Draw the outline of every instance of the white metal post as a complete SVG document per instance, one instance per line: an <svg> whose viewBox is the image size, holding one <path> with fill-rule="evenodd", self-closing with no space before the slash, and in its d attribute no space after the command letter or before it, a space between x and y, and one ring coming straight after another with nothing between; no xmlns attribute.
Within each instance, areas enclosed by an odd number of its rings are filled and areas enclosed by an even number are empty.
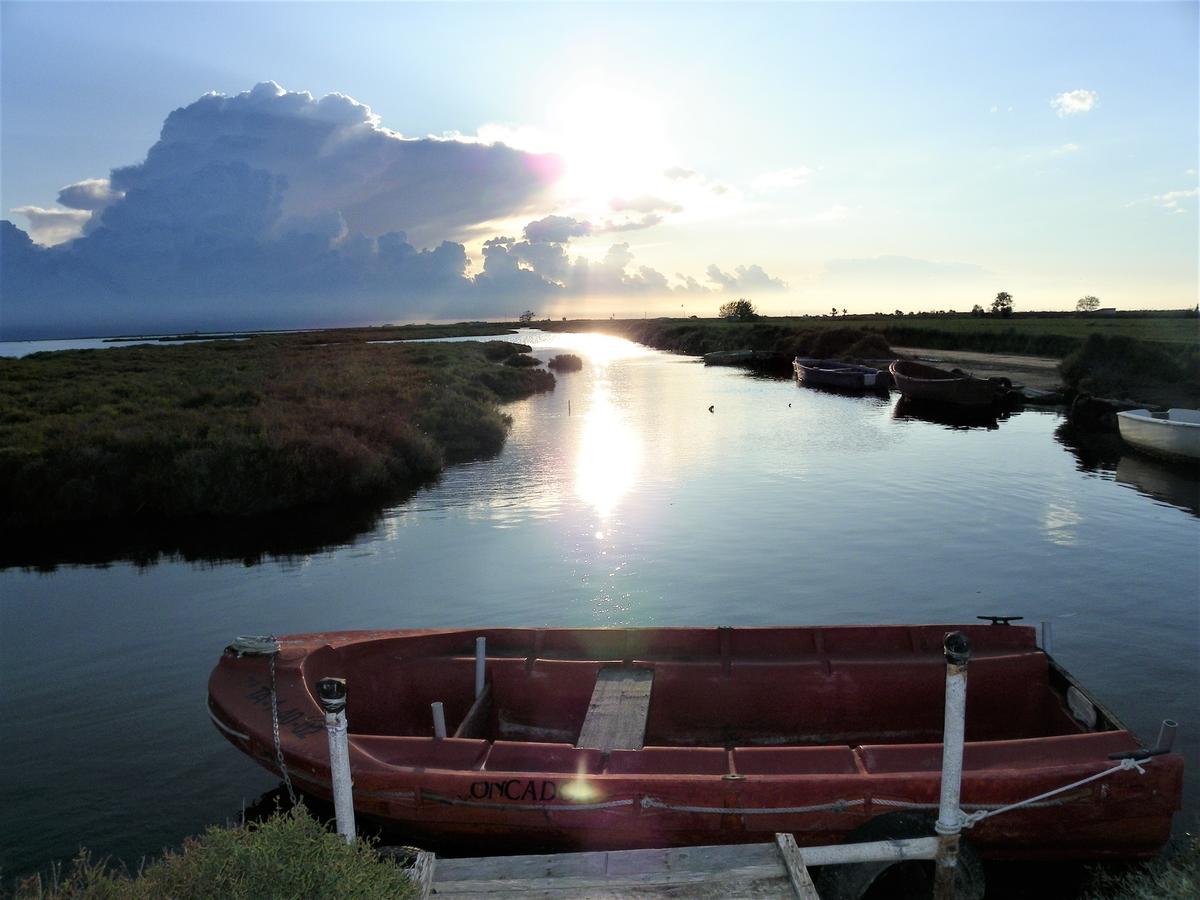
<svg viewBox="0 0 1200 900"><path fill-rule="evenodd" d="M485 683L486 643L486 638L481 636L476 638L475 677L475 687L474 695L477 700L483 694Z"/></svg>
<svg viewBox="0 0 1200 900"><path fill-rule="evenodd" d="M1044 619L1041 623L1041 647L1047 655L1051 655L1053 651L1052 647L1053 643L1053 621Z"/></svg>
<svg viewBox="0 0 1200 900"><path fill-rule="evenodd" d="M431 704L435 738L440 739L444 739L447 735L443 703L439 701Z"/></svg>
<svg viewBox="0 0 1200 900"><path fill-rule="evenodd" d="M345 709L346 703L346 683L344 679L326 677L317 682L318 696L325 713L325 723L328 736L330 758L331 782L336 821L337 833L345 838L347 843L353 843L356 836Z"/></svg>
<svg viewBox="0 0 1200 900"><path fill-rule="evenodd" d="M971 651L969 639L960 632L953 632L945 636L946 680L944 720L942 773L938 819L935 825L939 846L935 866L934 900L954 900L956 893L956 881L959 843L962 824L960 801L965 729L967 667Z"/></svg>

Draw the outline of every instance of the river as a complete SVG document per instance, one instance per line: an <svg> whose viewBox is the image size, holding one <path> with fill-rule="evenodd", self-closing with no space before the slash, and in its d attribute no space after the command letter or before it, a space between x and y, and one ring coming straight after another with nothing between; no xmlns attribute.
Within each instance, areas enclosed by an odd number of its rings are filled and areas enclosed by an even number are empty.
<svg viewBox="0 0 1200 900"><path fill-rule="evenodd" d="M838 396L646 349L614 337L531 332L520 335L542 359L567 350L585 357L584 371L559 376L556 390L506 407L514 422L506 448L494 459L458 466L351 540L318 551L257 562L178 560L0 571L0 706L4 815L0 830L0 872L5 878L72 856L80 846L133 863L227 818L277 783L219 736L205 713L205 681L223 646L235 635L360 628L489 625L736 625L972 621L977 614L1014 614L1054 622L1055 655L1137 732L1152 741L1163 717L1177 718L1189 769L1181 828L1195 825L1200 805L1200 484L1193 473L1110 452L1096 457L1065 442L1061 415L1030 409L985 427L960 427L897 414L895 400Z"/></svg>

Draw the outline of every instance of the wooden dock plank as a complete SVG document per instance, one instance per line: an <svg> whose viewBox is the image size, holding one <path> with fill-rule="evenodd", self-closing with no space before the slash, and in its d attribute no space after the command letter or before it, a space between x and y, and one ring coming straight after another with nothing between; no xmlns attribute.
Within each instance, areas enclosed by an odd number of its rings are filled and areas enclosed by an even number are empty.
<svg viewBox="0 0 1200 900"><path fill-rule="evenodd" d="M637 750L643 746L654 673L651 669L612 666L600 669L576 747L607 751L616 749Z"/></svg>
<svg viewBox="0 0 1200 900"><path fill-rule="evenodd" d="M777 833L776 842L781 859L787 870L795 897L799 900L820 900L819 896L811 877L804 863L798 846L793 835L789 833Z"/></svg>
<svg viewBox="0 0 1200 900"><path fill-rule="evenodd" d="M571 898L614 898L618 897L781 898L794 896L788 873L775 844L744 845L557 854L528 857L497 857L438 861L434 895L439 898L459 897L468 900L475 897L567 900Z"/></svg>

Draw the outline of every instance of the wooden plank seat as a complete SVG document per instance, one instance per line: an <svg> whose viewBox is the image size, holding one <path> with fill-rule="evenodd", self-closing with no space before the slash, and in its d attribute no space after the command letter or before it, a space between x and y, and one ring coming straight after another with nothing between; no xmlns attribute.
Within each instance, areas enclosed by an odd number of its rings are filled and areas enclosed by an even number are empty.
<svg viewBox="0 0 1200 900"><path fill-rule="evenodd" d="M606 666L598 671L589 706L576 745L579 749L616 750L638 750L643 747L654 675L654 669L623 666Z"/></svg>

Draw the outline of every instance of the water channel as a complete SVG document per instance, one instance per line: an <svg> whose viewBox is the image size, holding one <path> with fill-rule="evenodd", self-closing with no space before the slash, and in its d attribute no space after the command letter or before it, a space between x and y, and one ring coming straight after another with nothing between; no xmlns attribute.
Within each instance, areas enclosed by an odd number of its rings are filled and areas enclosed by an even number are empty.
<svg viewBox="0 0 1200 900"><path fill-rule="evenodd" d="M737 625L972 621L977 614L1017 614L1055 622L1055 655L1137 732L1152 741L1162 717L1178 718L1189 770L1179 829L1195 826L1200 805L1200 485L1195 473L1115 452L1094 454L1072 442L1055 412L1029 410L978 428L897 413L897 399L833 395L657 352L615 338L533 332L520 335L542 360L564 350L584 356L584 371L559 376L555 391L507 406L514 426L499 457L449 469L440 481L382 515L368 530L333 547L248 564L235 560L132 562L0 570L0 716L7 731L0 750L5 815L0 826L0 871L6 878L73 855L80 846L133 863L238 812L277 782L220 738L205 712L205 681L223 646L235 635L360 628L492 625Z"/></svg>

